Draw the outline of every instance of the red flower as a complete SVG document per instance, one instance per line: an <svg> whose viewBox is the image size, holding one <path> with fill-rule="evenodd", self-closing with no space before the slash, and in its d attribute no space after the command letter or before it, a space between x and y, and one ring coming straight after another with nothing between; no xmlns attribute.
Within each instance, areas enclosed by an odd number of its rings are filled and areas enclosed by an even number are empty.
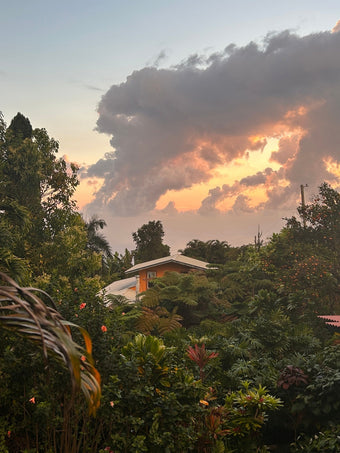
<svg viewBox="0 0 340 453"><path fill-rule="evenodd" d="M33 397L29 399L29 402L33 404L35 404L35 397Z"/></svg>
<svg viewBox="0 0 340 453"><path fill-rule="evenodd" d="M104 325L102 325L101 328L102 332L107 332L107 327Z"/></svg>
<svg viewBox="0 0 340 453"><path fill-rule="evenodd" d="M81 310L85 308L86 307L86 303L81 303L79 307L80 309Z"/></svg>

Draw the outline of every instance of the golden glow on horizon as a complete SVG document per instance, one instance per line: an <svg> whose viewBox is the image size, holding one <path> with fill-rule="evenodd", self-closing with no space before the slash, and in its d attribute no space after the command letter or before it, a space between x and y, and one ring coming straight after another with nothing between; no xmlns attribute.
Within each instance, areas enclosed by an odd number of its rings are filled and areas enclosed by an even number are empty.
<svg viewBox="0 0 340 453"><path fill-rule="evenodd" d="M249 150L241 157L235 159L228 164L217 166L214 170L210 170L213 175L208 182L200 183L196 184L189 188L183 189L178 191L170 190L165 194L161 196L156 204L156 210L161 210L165 208L172 201L179 212L194 211L200 208L202 201L209 196L209 191L219 187L222 191L224 185L232 186L239 181L248 176L255 175L259 172L262 172L269 167L276 172L282 167L278 162L270 160L273 151L277 151L279 142L283 135L276 138L258 135L249 137L249 141L254 145L266 141L266 144L262 150ZM216 207L222 211L226 211L231 209L238 195L243 194L246 198L250 208L254 208L267 200L267 189L270 189L270 184L271 178L268 176L266 184L261 184L257 186L240 186L240 191L230 193L224 199L217 203ZM103 185L105 179L95 178L82 179L74 198L77 202L79 209L81 209L87 204L94 200L95 194ZM200 167L208 174L209 170L207 161L196 155L193 157L195 166ZM329 171L338 176L340 175L340 165L333 161L327 161ZM285 181L280 181L281 186L285 185ZM293 133L288 133L283 136L288 137ZM181 165L180 159L176 165Z"/></svg>
<svg viewBox="0 0 340 453"><path fill-rule="evenodd" d="M173 201L177 210L181 212L192 210L197 210L201 205L201 201L209 195L209 189L213 189L216 187L221 187L225 184L229 185L233 185L235 181L238 181L247 176L252 175L269 167L277 171L281 165L275 162L270 162L270 157L272 152L277 149L279 139L275 138L267 138L267 143L263 150L249 151L245 157L235 159L227 165L217 167L214 171L214 175L208 182L194 185L190 188L178 191L172 190L161 196L156 205L156 210L161 210L165 208L171 200ZM243 191L242 194L249 197L250 201L249 203L252 208L262 202L266 201L267 197L264 187L254 188L252 187ZM219 203L217 207L224 211L231 208L237 196L230 196ZM261 136L255 136L250 139L255 143L266 138Z"/></svg>

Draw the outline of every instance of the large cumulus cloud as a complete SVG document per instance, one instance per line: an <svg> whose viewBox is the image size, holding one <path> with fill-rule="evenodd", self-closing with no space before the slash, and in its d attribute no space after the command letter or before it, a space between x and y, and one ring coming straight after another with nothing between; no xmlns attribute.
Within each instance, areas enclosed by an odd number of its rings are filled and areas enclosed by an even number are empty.
<svg viewBox="0 0 340 453"><path fill-rule="evenodd" d="M110 135L113 151L87 169L85 176L103 178L103 183L92 204L108 208L115 215L130 215L154 209L159 198L169 190L180 190L202 182L207 183L214 175L214 170L265 146L267 138L273 137L279 140L278 147L272 154L271 160L280 166L280 170L267 169L223 187L211 187L208 197L202 201L200 213L218 212L217 203L231 195L235 197L234 211L250 211L249 200L242 190L260 184L266 189L267 201L259 204L258 208L283 206L292 202L300 184L316 185L325 180L336 179L328 171L325 163L326 159L339 162L340 129L338 125L340 109L340 34L337 27L333 32L317 33L301 37L287 31L268 35L262 43L250 43L245 47L228 46L223 52L205 56L193 56L175 67L166 69L147 67L131 74L124 83L112 86L99 102L97 131Z"/></svg>

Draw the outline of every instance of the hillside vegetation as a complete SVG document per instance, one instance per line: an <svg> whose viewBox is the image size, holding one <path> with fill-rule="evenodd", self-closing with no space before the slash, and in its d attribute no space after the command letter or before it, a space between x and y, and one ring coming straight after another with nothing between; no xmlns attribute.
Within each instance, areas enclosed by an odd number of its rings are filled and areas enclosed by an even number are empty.
<svg viewBox="0 0 340 453"><path fill-rule="evenodd" d="M210 262L213 266L205 273L170 273L156 280L135 305L114 296L108 305L99 295L100 289L115 279L123 278L136 252L139 262L150 251L143 241L146 236L153 244L154 236L148 236L150 228L158 230L154 246L165 257L169 249L162 244L163 228L160 222L150 222L135 233L136 251L113 252L100 231L105 225L104 220L95 217L86 222L78 212L72 197L77 184L77 168L56 157L59 145L42 129L33 129L28 119L18 114L9 126L0 121L0 270L3 279L0 295L0 452L75 452L230 452L340 452L340 338L337 327L327 324L319 315L340 315L340 194L324 182L313 202L297 210L297 217L286 218L286 226L266 243L232 248L227 241L192 239L181 253ZM39 329L26 320L34 318L34 325L46 327L45 346ZM10 310L8 292L10 286L16 287ZM68 327L63 334L53 325L57 321ZM39 294L25 287L40 288L39 300L30 294ZM28 302L37 306L31 314ZM17 316L22 308L27 315ZM16 324L10 322L16 312ZM101 380L101 392L95 387Z"/></svg>

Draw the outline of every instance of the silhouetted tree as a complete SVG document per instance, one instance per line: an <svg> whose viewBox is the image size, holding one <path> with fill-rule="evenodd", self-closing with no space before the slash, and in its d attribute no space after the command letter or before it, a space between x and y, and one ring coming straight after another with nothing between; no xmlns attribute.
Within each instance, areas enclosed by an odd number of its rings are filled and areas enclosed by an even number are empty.
<svg viewBox="0 0 340 453"><path fill-rule="evenodd" d="M9 127L8 126L8 131L12 131L14 138L15 138L23 140L27 138L32 138L33 130L33 129L30 122L28 118L27 118L19 112L17 114L12 120Z"/></svg>
<svg viewBox="0 0 340 453"><path fill-rule="evenodd" d="M163 244L164 231L162 223L159 221L149 221L148 224L145 224L132 234L136 247L135 252L134 250L135 263L139 263L171 255L170 254L170 246Z"/></svg>
<svg viewBox="0 0 340 453"><path fill-rule="evenodd" d="M219 264L225 264L227 260L230 249L230 245L225 241L214 240L210 240L205 242L197 239L194 239L187 243L186 248L180 251L183 255L202 260L210 263Z"/></svg>

